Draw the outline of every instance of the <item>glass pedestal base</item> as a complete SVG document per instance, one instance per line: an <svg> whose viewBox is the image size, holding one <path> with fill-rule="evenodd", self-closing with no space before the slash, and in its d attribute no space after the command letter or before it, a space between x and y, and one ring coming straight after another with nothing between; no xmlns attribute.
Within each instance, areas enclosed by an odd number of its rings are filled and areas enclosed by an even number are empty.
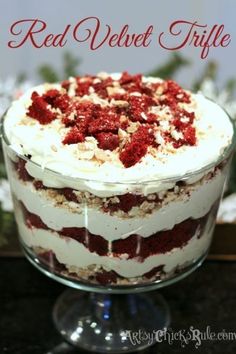
<svg viewBox="0 0 236 354"><path fill-rule="evenodd" d="M170 318L168 306L162 296L155 294L155 299L154 301L152 293L147 294L107 294L91 293L75 290L67 290L60 296L55 305L53 313L54 322L58 330L65 340L76 346L90 351L99 352L108 352L112 353L131 352L146 348L156 343L155 334L168 326L170 322Z"/></svg>

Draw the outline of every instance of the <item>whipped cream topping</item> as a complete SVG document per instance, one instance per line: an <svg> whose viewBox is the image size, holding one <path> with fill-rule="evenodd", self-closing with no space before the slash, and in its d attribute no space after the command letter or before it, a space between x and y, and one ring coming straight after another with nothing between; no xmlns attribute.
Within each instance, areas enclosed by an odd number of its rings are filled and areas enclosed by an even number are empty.
<svg viewBox="0 0 236 354"><path fill-rule="evenodd" d="M193 124L196 136L196 141L190 144L183 144L178 147L174 147L172 142L164 141L165 131L172 136L174 142L182 141L183 137L181 131L169 127L169 118L165 118L170 115L168 106L159 107L152 106L150 112L160 118L154 134L157 147L148 147L147 152L138 162L126 168L118 156L118 146L115 150L99 148L99 142L92 136L86 136L83 142L65 144L69 128L62 124L60 120L56 119L47 124L42 124L37 120L28 116L27 112L32 104L31 93L36 92L40 95L52 89L61 90L61 84L45 84L32 89L12 104L4 120L4 130L12 149L21 155L30 156L30 160L42 167L49 169L65 176L80 178L92 181L130 183L159 180L178 176L182 177L188 173L199 170L209 164L216 162L231 142L233 134L233 127L226 113L216 104L199 94L184 93L188 94L190 98L190 104L180 102L180 106L188 112L194 112L195 116ZM81 99L103 106L107 104L107 100L100 97L91 89L88 94L84 95ZM38 169L32 164L27 163L26 168L31 175L38 178ZM161 83L161 79L149 78L141 78L148 85ZM75 93L74 79L71 77L68 95L73 97ZM47 186L59 186L45 177L45 169L42 178ZM131 122L128 129L137 129L138 122ZM112 78L118 80L122 75L113 73ZM126 131L119 129L119 134L125 138ZM139 92L130 92L131 96L139 96ZM52 109L52 113L62 113L58 109ZM100 189L95 186L90 185L89 190ZM147 117L143 111L141 115L145 122ZM181 119L183 123L189 118L184 116ZM122 100L113 99L113 104ZM125 103L119 102L120 106Z"/></svg>

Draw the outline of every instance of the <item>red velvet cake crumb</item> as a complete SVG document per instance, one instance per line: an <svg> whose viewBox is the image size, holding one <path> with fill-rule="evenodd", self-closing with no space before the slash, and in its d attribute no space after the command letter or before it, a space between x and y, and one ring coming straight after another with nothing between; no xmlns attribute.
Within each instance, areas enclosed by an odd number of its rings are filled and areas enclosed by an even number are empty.
<svg viewBox="0 0 236 354"><path fill-rule="evenodd" d="M119 116L114 113L110 113L104 112L103 114L102 112L100 118L98 118L92 121L88 129L89 133L94 134L102 132L117 132L120 125L120 120Z"/></svg>
<svg viewBox="0 0 236 354"><path fill-rule="evenodd" d="M152 145L154 141L154 137L152 127L149 125L145 125L147 126L140 126L136 132L132 135L132 140L135 141L139 142L141 145L141 143L149 145Z"/></svg>
<svg viewBox="0 0 236 354"><path fill-rule="evenodd" d="M63 114L64 113L67 111L67 110L70 104L69 101L69 96L67 94L64 94L57 96L53 104L54 109L55 108L59 108Z"/></svg>
<svg viewBox="0 0 236 354"><path fill-rule="evenodd" d="M42 99L46 101L46 102L52 106L54 106L55 99L59 96L60 96L60 92L56 89L51 89L49 90L45 93L42 95Z"/></svg>
<svg viewBox="0 0 236 354"><path fill-rule="evenodd" d="M75 126L71 128L63 140L63 144L76 144L85 141L85 137L83 133Z"/></svg>
<svg viewBox="0 0 236 354"><path fill-rule="evenodd" d="M148 108L152 106L156 106L156 101L152 97L145 95L141 95L143 96L130 96L128 100L129 102L130 108L129 106L130 119L133 121L137 121L144 122L148 119L146 118L145 120L146 113Z"/></svg>
<svg viewBox="0 0 236 354"><path fill-rule="evenodd" d="M195 145L196 143L196 131L194 127L190 126L188 126L183 132L185 142L190 145Z"/></svg>
<svg viewBox="0 0 236 354"><path fill-rule="evenodd" d="M132 143L128 143L125 148L120 154L120 159L126 168L130 167L134 165L141 160L142 157L146 155L147 149L148 146L146 144L142 145L139 144L139 142L130 142Z"/></svg>
<svg viewBox="0 0 236 354"><path fill-rule="evenodd" d="M47 101L44 100L38 93L34 91L31 96L32 102L31 106L29 108L27 114L32 118L34 118L39 121L39 123L43 125L46 124L51 123L55 118L56 120L56 114L49 109Z"/></svg>
<svg viewBox="0 0 236 354"><path fill-rule="evenodd" d="M131 141L126 144L123 151L120 154L120 159L126 168L130 167L136 164L146 153L149 145L151 145L154 141L154 137L151 128L147 127L140 126L138 130L132 135L131 140Z"/></svg>
<svg viewBox="0 0 236 354"><path fill-rule="evenodd" d="M122 86L125 85L133 83L137 84L141 83L142 75L140 74L132 75L125 71L126 72L123 72L119 80L119 81Z"/></svg>
<svg viewBox="0 0 236 354"><path fill-rule="evenodd" d="M185 91L175 82L171 80L167 80L165 84L165 88L163 93L166 97L167 98L163 101L169 105L180 102L183 103L190 103L190 95Z"/></svg>
<svg viewBox="0 0 236 354"><path fill-rule="evenodd" d="M113 81L111 77L109 77L99 82L96 83L92 86L94 90L101 98L106 98L108 97L108 93L107 88L108 87L112 85Z"/></svg>
<svg viewBox="0 0 236 354"><path fill-rule="evenodd" d="M92 80L93 79L86 78L86 81L82 81L80 77L78 77L76 78L77 86L76 91L76 95L81 97L85 95L88 95L89 93L89 87L91 86Z"/></svg>
<svg viewBox="0 0 236 354"><path fill-rule="evenodd" d="M69 89L70 85L70 81L69 80L65 80L61 82L61 84L62 88L64 88L67 92Z"/></svg>
<svg viewBox="0 0 236 354"><path fill-rule="evenodd" d="M69 188L64 188L61 190L58 191L63 194L68 201L72 201L76 203L78 203L78 200L76 195L73 191L73 189Z"/></svg>
<svg viewBox="0 0 236 354"><path fill-rule="evenodd" d="M180 131L191 125L193 123L195 116L194 112L189 112L183 109L180 109L178 108L174 110L174 117L176 117L172 120L172 124ZM186 117L187 121L183 121L183 117L185 119Z"/></svg>
<svg viewBox="0 0 236 354"><path fill-rule="evenodd" d="M151 88L146 86L142 81L142 75L140 74L132 75L126 72L123 72L120 79L119 78L119 82L122 88L124 88L129 94L134 92L137 93L137 92L143 94L151 95L152 91L152 89Z"/></svg>
<svg viewBox="0 0 236 354"><path fill-rule="evenodd" d="M96 136L97 141L98 139L98 147L105 150L111 150L111 151L115 149L119 146L119 139L118 135L108 132L107 133L101 132L103 133L98 133Z"/></svg>

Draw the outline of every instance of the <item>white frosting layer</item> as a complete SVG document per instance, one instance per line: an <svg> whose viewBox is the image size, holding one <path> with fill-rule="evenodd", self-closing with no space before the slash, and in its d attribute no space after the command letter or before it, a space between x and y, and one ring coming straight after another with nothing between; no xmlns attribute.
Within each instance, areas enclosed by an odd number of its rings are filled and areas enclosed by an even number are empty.
<svg viewBox="0 0 236 354"><path fill-rule="evenodd" d="M32 89L20 99L14 102L8 112L4 123L6 135L10 142L12 148L17 152L23 155L32 155L31 160L44 168L50 169L63 175L78 178L76 179L63 178L59 175L52 177L49 171L41 170L31 163L27 162L27 170L33 176L43 180L44 185L51 187L71 187L77 189L90 191L99 196L105 196L122 194L128 191L141 190L145 194L167 189L172 187L173 183L164 183L159 180L177 176L182 177L188 173L198 170L211 163L215 162L231 142L233 131L232 125L227 115L219 106L205 98L201 94L193 95L197 105L196 113L198 117L195 124L198 138L197 146L183 146L177 150L177 153L170 153L165 155L160 153L158 159L154 158L151 154L146 155L140 162L130 168L126 168L121 164L107 162L99 164L93 160L80 160L74 155L78 144L63 145L61 136L57 129L58 121L56 120L47 125L41 126L34 118L31 125L26 125L19 123L25 117L25 113L31 101L30 97ZM48 86L40 86L33 89L41 93L49 88ZM156 181L160 181L153 184L137 184L146 181ZM201 178L202 175L196 175L189 183ZM78 180L80 178L88 180ZM132 181L134 185L129 184Z"/></svg>
<svg viewBox="0 0 236 354"><path fill-rule="evenodd" d="M155 255L146 258L144 262L139 262L134 259L129 259L129 260L116 257L100 256L95 253L91 253L88 249L78 242L72 239L66 239L53 232L47 230L37 229L30 229L25 226L24 222L19 210L18 210L16 214L20 234L25 244L30 247L36 246L51 250L54 252L59 262L64 264L67 266L86 267L93 264L103 266L107 270L113 270L123 277L128 277L128 278L140 276L160 265L164 265L163 269L166 273L171 272L178 266L181 266L188 262L194 262L206 252L210 244L213 227L212 228L213 223L210 217L204 233L199 240L198 233L189 241L187 245L182 248L177 248L168 253Z"/></svg>
<svg viewBox="0 0 236 354"><path fill-rule="evenodd" d="M214 203L220 197L224 180L224 173L218 172L215 177L198 186L195 187L190 196L184 195L177 200L171 202L150 214L148 214L144 217L122 218L99 211L98 209L89 207L85 205L81 205L81 210L76 212L76 204L72 202L70 205L74 208L75 212L63 206L59 207L50 199L45 197L44 191L36 190L31 182L23 182L14 177L11 178L11 182L12 190L18 200L22 201L26 208L31 212L39 216L44 223L50 228L56 230L60 230L64 227L85 227L93 234L99 235L110 241L127 237L131 234L137 234L144 237L147 237L159 231L171 229L177 224L189 218L199 218L207 214Z"/></svg>

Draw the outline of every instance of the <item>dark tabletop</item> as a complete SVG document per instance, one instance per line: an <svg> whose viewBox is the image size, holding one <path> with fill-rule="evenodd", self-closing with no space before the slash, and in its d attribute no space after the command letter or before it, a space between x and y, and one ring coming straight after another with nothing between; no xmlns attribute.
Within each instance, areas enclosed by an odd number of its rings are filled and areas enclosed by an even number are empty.
<svg viewBox="0 0 236 354"><path fill-rule="evenodd" d="M51 315L52 307L58 296L65 288L61 285L43 275L24 259L0 258L0 353L25 354L65 354L83 353L83 350L76 350L64 343L54 327ZM169 304L172 318L171 326L174 331L187 330L192 326L204 332L208 325L211 331L222 332L223 328L227 332L236 332L236 262L218 262L206 261L203 266L185 279L178 283L161 290L153 292L154 297L157 292L161 292ZM236 340L230 340L212 341L208 340L202 342L199 348L195 349L193 340L183 348L179 340L171 344L166 341L150 348L145 353L204 353L236 353Z"/></svg>

